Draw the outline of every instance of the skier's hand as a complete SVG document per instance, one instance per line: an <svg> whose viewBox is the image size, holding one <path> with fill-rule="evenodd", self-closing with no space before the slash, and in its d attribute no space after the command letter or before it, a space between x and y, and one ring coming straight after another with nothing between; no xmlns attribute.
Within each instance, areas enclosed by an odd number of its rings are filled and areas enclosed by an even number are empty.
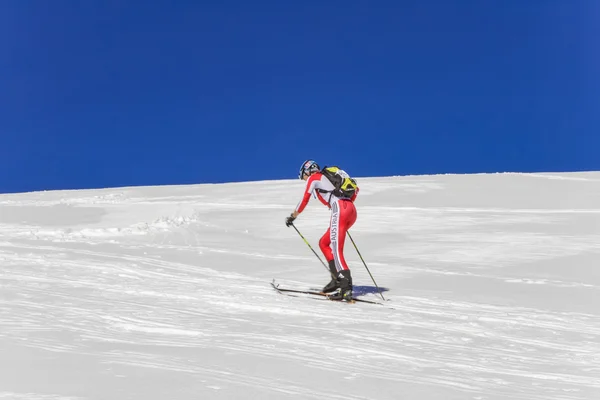
<svg viewBox="0 0 600 400"><path fill-rule="evenodd" d="M293 223L296 218L293 213L291 215L286 218L286 222L285 223L287 227L289 227L294 224Z"/></svg>

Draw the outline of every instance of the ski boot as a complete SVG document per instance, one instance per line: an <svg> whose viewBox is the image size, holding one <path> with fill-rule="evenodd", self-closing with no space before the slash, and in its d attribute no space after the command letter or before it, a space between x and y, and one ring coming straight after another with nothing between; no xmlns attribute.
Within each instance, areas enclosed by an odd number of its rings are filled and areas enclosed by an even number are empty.
<svg viewBox="0 0 600 400"><path fill-rule="evenodd" d="M340 285L340 281L336 278L332 278L332 279L328 284L323 287L322 292L325 293L329 293L339 289ZM331 274L332 277L336 277L337 273L334 260L330 260L332 261L329 261L329 267Z"/></svg>
<svg viewBox="0 0 600 400"><path fill-rule="evenodd" d="M352 301L353 297L352 287L352 280L351 275L349 270L342 270L339 275L339 291L328 297L332 300L337 300Z"/></svg>

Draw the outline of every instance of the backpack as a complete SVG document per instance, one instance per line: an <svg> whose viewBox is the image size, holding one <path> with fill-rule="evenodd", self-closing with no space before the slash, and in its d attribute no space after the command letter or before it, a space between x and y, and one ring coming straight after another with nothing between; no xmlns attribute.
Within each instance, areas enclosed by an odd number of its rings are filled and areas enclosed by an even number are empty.
<svg viewBox="0 0 600 400"><path fill-rule="evenodd" d="M337 197L342 198L352 198L356 191L358 187L356 180L352 178L343 170L336 166L329 167L325 166L320 172L326 177L330 180L334 187L334 190L330 192Z"/></svg>

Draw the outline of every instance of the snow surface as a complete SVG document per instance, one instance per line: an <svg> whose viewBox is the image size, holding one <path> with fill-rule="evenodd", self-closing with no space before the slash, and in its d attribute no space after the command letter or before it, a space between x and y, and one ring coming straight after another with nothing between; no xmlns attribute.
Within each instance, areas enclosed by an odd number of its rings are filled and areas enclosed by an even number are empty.
<svg viewBox="0 0 600 400"><path fill-rule="evenodd" d="M274 277L282 286L301 289L323 286L329 274L295 231L283 222L300 199L304 182L282 181L28 193L0 196L0 399L55 400L78 399L342 399L346 400L387 399L600 399L600 173L549 174L489 174L367 178L359 179L358 220L351 233L386 300L385 305L349 304L279 294L269 286ZM317 241L328 225L328 210L313 199L295 224L319 254ZM356 294L365 299L382 300L350 240L345 251L353 273Z"/></svg>

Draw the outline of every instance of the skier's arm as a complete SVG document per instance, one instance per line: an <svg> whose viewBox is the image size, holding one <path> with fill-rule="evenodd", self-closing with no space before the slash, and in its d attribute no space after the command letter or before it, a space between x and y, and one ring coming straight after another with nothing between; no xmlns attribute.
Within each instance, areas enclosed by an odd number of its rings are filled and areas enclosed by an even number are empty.
<svg viewBox="0 0 600 400"><path fill-rule="evenodd" d="M292 215L293 218L297 218L297 217L304 209L308 203L310 198L310 193L305 193L302 200L298 205Z"/></svg>
<svg viewBox="0 0 600 400"><path fill-rule="evenodd" d="M311 175L307 181L303 197L301 201L296 208L292 215L295 218L304 210L308 203L312 194L319 179L318 174L314 175Z"/></svg>

